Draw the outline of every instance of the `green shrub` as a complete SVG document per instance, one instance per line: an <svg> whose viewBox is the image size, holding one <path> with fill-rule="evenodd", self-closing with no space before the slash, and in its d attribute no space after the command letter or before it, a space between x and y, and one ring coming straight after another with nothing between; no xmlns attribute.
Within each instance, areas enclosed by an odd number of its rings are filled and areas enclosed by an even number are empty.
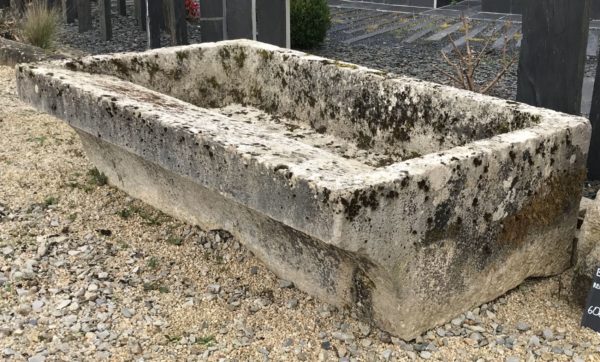
<svg viewBox="0 0 600 362"><path fill-rule="evenodd" d="M30 44L46 49L50 48L55 40L60 19L58 11L54 8L49 8L44 0L35 0L27 8L24 19L23 28L23 35Z"/></svg>
<svg viewBox="0 0 600 362"><path fill-rule="evenodd" d="M291 0L291 8L290 12L291 24L291 47L297 49L307 49L312 48L322 43L325 38L328 29L330 25L330 15L327 0Z"/></svg>

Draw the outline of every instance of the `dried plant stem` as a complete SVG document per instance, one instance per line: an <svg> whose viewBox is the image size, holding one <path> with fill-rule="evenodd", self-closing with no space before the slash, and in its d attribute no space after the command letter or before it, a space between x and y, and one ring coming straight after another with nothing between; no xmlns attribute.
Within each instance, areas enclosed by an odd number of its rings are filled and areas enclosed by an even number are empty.
<svg viewBox="0 0 600 362"><path fill-rule="evenodd" d="M470 43L469 31L470 27L469 21L464 15L460 17L463 24L465 44L465 51L463 52L457 44L453 37L449 36L452 52L456 57L457 61L452 61L448 55L442 51L441 54L443 61L452 68L452 73L437 67L435 68L444 76L453 82L457 86L469 90L481 93L488 93L504 76L516 61L517 57L513 55L509 57L508 52L510 39L505 31L502 51L502 67L492 80L482 85L478 84L476 80L476 73L483 60L488 53L488 50L491 43L491 38L487 39L482 49L478 52L474 50ZM504 27L506 29L510 28L510 23L506 23Z"/></svg>

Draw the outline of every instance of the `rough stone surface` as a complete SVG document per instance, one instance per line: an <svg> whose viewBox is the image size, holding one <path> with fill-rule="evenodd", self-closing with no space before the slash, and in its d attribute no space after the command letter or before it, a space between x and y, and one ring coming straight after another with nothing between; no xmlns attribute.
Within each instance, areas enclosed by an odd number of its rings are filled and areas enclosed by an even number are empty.
<svg viewBox="0 0 600 362"><path fill-rule="evenodd" d="M227 228L283 279L329 303L351 309L357 315L407 340L519 285L527 277L557 274L569 266L590 132L588 120L407 78L396 78L385 73L248 41L233 41L126 54L91 57L76 61L17 67L17 83L20 97L38 108L64 119L79 133L89 157L114 185L170 214L211 229ZM294 136L297 129L325 134L369 154L385 154L388 160L374 165ZM257 108L284 121L239 118L227 116L221 108L234 104Z"/></svg>
<svg viewBox="0 0 600 362"><path fill-rule="evenodd" d="M573 291L576 301L582 305L584 305L593 280L593 277L596 271L600 266L600 198L596 198L587 206L584 220L578 240L578 245L576 255L576 263L573 284Z"/></svg>
<svg viewBox="0 0 600 362"><path fill-rule="evenodd" d="M0 37L0 65L6 65L13 66L19 63L30 62L34 62L52 59L58 59L62 57L56 55L50 55L46 53L40 48L26 44L10 40Z"/></svg>

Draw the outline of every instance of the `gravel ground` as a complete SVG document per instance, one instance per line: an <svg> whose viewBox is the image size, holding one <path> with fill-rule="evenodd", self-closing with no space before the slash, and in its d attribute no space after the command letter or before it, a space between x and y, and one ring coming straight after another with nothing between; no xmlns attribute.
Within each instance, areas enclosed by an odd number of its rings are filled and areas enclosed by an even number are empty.
<svg viewBox="0 0 600 362"><path fill-rule="evenodd" d="M559 277L531 280L498 300L483 305L412 341L404 342L354 319L348 313L317 301L271 273L228 232L220 230L206 231L177 221L111 187L87 160L76 134L60 121L32 110L16 99L13 69L0 66L0 243L0 357L14 361L74 360L215 360L368 361L425 359L449 361L518 361L523 360L600 361L600 334L578 327L583 309L568 302L570 271Z"/></svg>
<svg viewBox="0 0 600 362"><path fill-rule="evenodd" d="M79 33L77 23L69 24L62 23L58 36L59 48L61 51L70 50L70 53L79 55L86 54L98 54L129 51L143 51L147 49L147 33L137 26L137 22L133 16L133 5L127 7L127 16L118 15L117 2L113 2L112 19L113 39L109 41L104 41L101 37L97 3L91 2L92 9L93 29L84 33ZM188 22L188 39L190 43L199 43L201 38L199 23ZM161 45L170 46L170 37L164 30L161 34Z"/></svg>

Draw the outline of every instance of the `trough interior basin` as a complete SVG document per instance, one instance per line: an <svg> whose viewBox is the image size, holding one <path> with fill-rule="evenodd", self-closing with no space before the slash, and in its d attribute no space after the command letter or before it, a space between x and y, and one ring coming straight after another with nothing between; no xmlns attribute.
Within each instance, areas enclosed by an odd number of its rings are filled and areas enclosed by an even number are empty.
<svg viewBox="0 0 600 362"><path fill-rule="evenodd" d="M118 56L97 56L75 65L78 70L99 74L112 75L203 108L210 109L234 121L248 123L310 146L322 149L349 160L354 160L373 168L384 166L452 148L537 124L539 117L514 110L507 111L499 109L493 104L482 104L478 98L459 98L453 94L447 94L447 87L436 86L413 79L400 77L342 62L316 57L311 61L300 60L291 52L281 51L273 52L269 46L245 46L244 41L212 47L186 47L179 50L170 49L163 52L126 54Z"/></svg>

